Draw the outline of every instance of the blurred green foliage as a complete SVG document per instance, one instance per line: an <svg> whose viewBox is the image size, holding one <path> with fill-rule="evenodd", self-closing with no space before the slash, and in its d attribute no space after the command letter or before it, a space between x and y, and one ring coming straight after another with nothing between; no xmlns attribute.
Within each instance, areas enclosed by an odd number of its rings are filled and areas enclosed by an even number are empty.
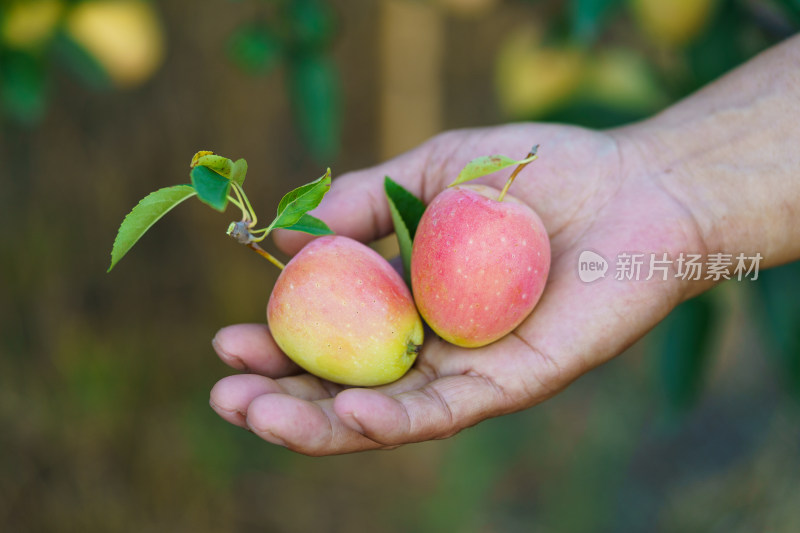
<svg viewBox="0 0 800 533"><path fill-rule="evenodd" d="M552 22L546 26L544 44L557 51L577 46L585 51L585 71L599 70L609 80L617 68L619 83L613 89L618 95L599 99L594 95L603 92L602 81L599 86L596 78L590 78L586 86L569 98L533 114L515 114L513 118L565 122L598 128L610 127L645 118L671 102L678 100L705 85L761 51L794 33L800 26L797 3L791 0L742 2L737 0L698 0L694 2L677 1L674 13L702 11L701 5L710 4L709 12L696 15L700 20L696 29L685 29L690 33L687 42L673 43L649 32L650 28L635 13L634 7L644 5L658 24L662 5L671 5L658 0L571 0L555 4ZM622 60L605 60L606 66L597 66L609 52L620 48L628 54L627 64ZM547 79L548 73L538 73L542 79ZM539 1L539 6L552 4ZM679 29L680 23L670 23ZM638 63L630 57L641 59Z"/></svg>
<svg viewBox="0 0 800 533"><path fill-rule="evenodd" d="M598 39L609 19L613 15L623 6L625 0L570 0L568 10L570 37L581 43L588 45L593 43Z"/></svg>
<svg viewBox="0 0 800 533"><path fill-rule="evenodd" d="M107 252L121 217L148 191L187 177L187 159L200 147L248 158L250 195L257 208L321 171L307 159L310 142L285 133L299 118L289 106L309 109L306 128L321 136L319 154L338 146L341 169L363 167L376 161L377 58L363 52L378 45L379 3L371 0L198 2L176 0L157 3L171 47L165 68L137 91L86 91L83 80L104 79L92 57L61 49L58 31L40 51L0 48L0 161L0 399L0 531L215 531L432 531L575 532L706 531L794 533L800 529L796 492L799 476L797 405L786 398L800 387L798 264L760 272L758 281L725 283L701 300L686 302L649 338L537 408L482 423L450 440L404 447L394 451L315 459L282 450L220 420L207 406L209 387L229 371L214 356L207 340L221 324L262 320L274 272L223 234L229 220L198 205L178 210L108 277ZM446 16L445 128L493 123L509 119L560 119L604 128L650 115L795 30L800 19L798 1L721 1L708 26L686 45L665 49L650 42L630 15L630 2L522 0L497 3L479 19ZM547 45L568 43L595 60L612 50L636 76L602 86L581 81L567 100L544 115L504 117L492 100L492 59L510 31L534 20L543 27ZM240 69L226 69L225 45ZM619 103L607 97L624 88L627 96ZM285 77L252 77L282 69ZM344 114L348 101L359 113ZM665 412L678 415L664 425Z"/></svg>
<svg viewBox="0 0 800 533"><path fill-rule="evenodd" d="M711 294L707 293L683 303L666 317L658 327L655 335L661 335L655 349L660 363L657 372L665 395L668 400L667 406L671 414L684 414L691 407L695 405L701 392L709 364L711 341L714 331L714 321L716 317L715 302Z"/></svg>
<svg viewBox="0 0 800 533"><path fill-rule="evenodd" d="M106 90L112 88L112 80L106 69L86 50L65 32L61 30L56 33L52 45L55 58L54 63L64 65L75 77L89 88L95 90Z"/></svg>
<svg viewBox="0 0 800 533"><path fill-rule="evenodd" d="M46 77L40 61L28 54L12 51L0 51L0 98L7 113L22 123L29 124L36 123L43 115L46 108Z"/></svg>
<svg viewBox="0 0 800 533"><path fill-rule="evenodd" d="M0 113L19 124L31 127L41 123L48 108L51 80L63 71L94 90L134 86L149 78L161 62L162 46L158 16L148 0L4 0L0 5ZM115 33L128 41L121 43Z"/></svg>
<svg viewBox="0 0 800 533"><path fill-rule="evenodd" d="M757 286L757 303L754 307L759 310L760 322L768 339L770 349L769 353L773 355L774 362L779 370L783 384L800 400L800 296L800 262L787 265L766 271L760 274L760 279Z"/></svg>
<svg viewBox="0 0 800 533"><path fill-rule="evenodd" d="M586 51L585 73L595 71L572 96L547 108L535 107L536 113L518 113L512 118L563 122L598 128L613 127L645 118L704 86L763 50L796 32L800 26L800 3L792 0L771 1L703 0L673 3L686 13L708 2L711 6L686 42L677 43L666 41L663 36L648 34L648 26L642 22L641 8L663 15L661 0L572 0L558 4L553 15L557 23L547 26L545 43L557 51L576 46ZM719 334L714 326L727 312L714 292L679 305L654 333L653 350L660 362L655 372L669 412L676 416L685 416L701 397L707 377L711 354ZM800 402L800 345L795 332L800 330L800 321L794 280L800 266L796 264L763 273L755 285L764 309L764 331L775 354L775 370ZM640 17L632 16L635 6L640 8ZM609 50L616 50L617 57L609 58Z"/></svg>
<svg viewBox="0 0 800 533"><path fill-rule="evenodd" d="M253 20L236 29L229 38L228 51L232 61L248 74L255 75L269 74L282 62L287 68L287 89L296 122L311 154L321 163L327 163L338 154L341 140L341 124L342 102L339 70L331 58L331 49L337 30L337 20L329 3L324 0L282 0L276 1L248 0L258 5L259 13Z"/></svg>

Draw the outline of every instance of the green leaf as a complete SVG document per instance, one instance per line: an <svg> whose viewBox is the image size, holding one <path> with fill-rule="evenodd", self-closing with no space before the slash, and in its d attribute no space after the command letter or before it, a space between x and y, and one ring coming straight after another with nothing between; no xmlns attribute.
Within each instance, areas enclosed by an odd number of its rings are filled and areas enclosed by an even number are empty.
<svg viewBox="0 0 800 533"><path fill-rule="evenodd" d="M572 35L579 42L585 44L591 44L597 40L605 24L609 20L609 16L622 5L622 0L571 0L570 5L570 18Z"/></svg>
<svg viewBox="0 0 800 533"><path fill-rule="evenodd" d="M708 293L684 302L672 311L659 326L659 331L663 336L661 345L658 349L659 375L666 397L667 403L673 414L684 412L694 405L701 391L705 379L715 315L715 308L713 304L713 294Z"/></svg>
<svg viewBox="0 0 800 533"><path fill-rule="evenodd" d="M246 175L248 168L247 162L243 159L240 159L233 163L232 168L230 174L230 180L236 183L240 186L242 186L245 180Z"/></svg>
<svg viewBox="0 0 800 533"><path fill-rule="evenodd" d="M326 223L319 219L307 214L301 216L298 222L284 229L304 232L315 236L328 235L334 234L334 232L328 227Z"/></svg>
<svg viewBox="0 0 800 533"><path fill-rule="evenodd" d="M293 48L305 51L321 51L328 47L336 32L337 21L332 8L325 0L293 0L284 3L285 9L282 17L288 27L290 41Z"/></svg>
<svg viewBox="0 0 800 533"><path fill-rule="evenodd" d="M767 336L770 347L767 354L772 358L781 375L781 379L796 399L800 401L800 300L797 296L800 291L800 261L759 272L759 279L755 282L764 312L757 312Z"/></svg>
<svg viewBox="0 0 800 533"><path fill-rule="evenodd" d="M193 158L191 166L193 168L197 166L203 166L208 168L228 179L231 177L233 167L234 163L230 159L217 155L212 152L198 152Z"/></svg>
<svg viewBox="0 0 800 533"><path fill-rule="evenodd" d="M22 124L32 125L40 121L45 112L47 104L47 78L42 61L35 57L25 53L0 50L0 106L6 114Z"/></svg>
<svg viewBox="0 0 800 533"><path fill-rule="evenodd" d="M339 149L341 130L341 116L342 104L339 71L331 59L321 54L300 54L290 57L288 73L289 92L294 117L309 149L317 160L326 160L336 155Z"/></svg>
<svg viewBox="0 0 800 533"><path fill-rule="evenodd" d="M111 263L108 269L109 273L116 264L132 247L150 227L168 212L180 203L196 194L194 187L187 185L180 185L161 189L151 193L139 202L125 218L120 227L114 242L111 254Z"/></svg>
<svg viewBox="0 0 800 533"><path fill-rule="evenodd" d="M684 61L692 78L692 84L688 90L704 86L745 61L753 54L744 49L743 44L746 40L740 37L752 28L750 15L744 15L741 8L734 2L720 2L716 7L716 12L712 12L710 24L687 48Z"/></svg>
<svg viewBox="0 0 800 533"><path fill-rule="evenodd" d="M387 175L384 181L384 188L392 216L395 232L398 239L404 270L404 277L410 287L410 264L413 241L419 222L425 210L425 206L417 197L395 182Z"/></svg>
<svg viewBox="0 0 800 533"><path fill-rule="evenodd" d="M279 41L273 33L271 29L263 24L255 24L238 29L231 37L228 44L228 54L232 61L241 69L251 75L261 75L269 73L279 62L281 55L281 46Z"/></svg>
<svg viewBox="0 0 800 533"><path fill-rule="evenodd" d="M318 206L324 196L330 188L331 182L331 172L329 167L325 174L316 180L291 191L284 196L281 200L278 207L276 219L270 224L270 228L287 228L294 225L300 221L304 214Z"/></svg>
<svg viewBox="0 0 800 533"><path fill-rule="evenodd" d="M495 155L480 157L472 160L464 167L455 180L449 187L482 177L511 166L526 164L531 162L538 158L536 154L537 146L532 151L533 154L521 160L515 160L503 155Z"/></svg>
<svg viewBox="0 0 800 533"><path fill-rule="evenodd" d="M228 195L231 183L228 179L205 166L196 166L191 171L191 180L199 199L213 208L221 212L227 207Z"/></svg>
<svg viewBox="0 0 800 533"><path fill-rule="evenodd" d="M594 104L600 107L607 107L613 110L628 111L646 116L664 107L669 100L662 87L648 59L641 53L620 47L606 47L594 55L592 60L585 70L584 79L577 101L570 106L570 110ZM575 114L580 114L584 109L579 109Z"/></svg>
<svg viewBox="0 0 800 533"><path fill-rule="evenodd" d="M57 32L53 42L54 48L57 55L57 62L68 69L87 86L96 90L109 89L112 85L112 80L110 75L100 62L87 50L70 36L64 28Z"/></svg>

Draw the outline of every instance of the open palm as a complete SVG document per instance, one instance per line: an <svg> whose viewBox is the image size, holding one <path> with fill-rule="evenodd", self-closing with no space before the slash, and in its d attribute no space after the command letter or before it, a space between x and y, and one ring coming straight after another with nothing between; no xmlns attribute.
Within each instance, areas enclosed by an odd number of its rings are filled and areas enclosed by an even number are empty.
<svg viewBox="0 0 800 533"><path fill-rule="evenodd" d="M377 167L340 177L315 213L339 233L367 242L392 232L391 218L382 189L386 174L428 202L450 182L470 159L487 154L523 157L533 144L540 144L540 159L523 170L510 191L540 214L552 242L552 264L544 295L531 315L513 333L486 347L471 350L453 346L429 333L414 368L399 381L378 388L346 388L306 374L281 353L264 325L237 325L220 330L214 341L215 349L228 364L247 373L225 377L211 391L211 406L227 421L248 428L266 440L308 455L323 455L392 447L406 443L447 437L487 418L527 408L555 394L583 373L617 355L661 320L676 304L705 287L692 287L671 275L666 281L658 274L648 281L645 267L639 280L614 280L613 266L605 278L586 284L578 278L578 257L582 250L592 250L611 260L622 252L677 256L679 252L706 253L690 211L676 200L670 184L647 168L628 130L600 132L558 125L522 124L487 129L455 131L442 134L414 150ZM281 249L294 254L308 238L298 234L283 233L276 238ZM481 180L501 187L508 175L502 172Z"/></svg>

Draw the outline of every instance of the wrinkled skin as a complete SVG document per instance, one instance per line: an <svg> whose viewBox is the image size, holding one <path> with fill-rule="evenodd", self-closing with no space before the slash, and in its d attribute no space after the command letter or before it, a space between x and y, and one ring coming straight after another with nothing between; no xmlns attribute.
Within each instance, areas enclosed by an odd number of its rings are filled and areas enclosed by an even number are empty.
<svg viewBox="0 0 800 533"><path fill-rule="evenodd" d="M761 253L763 269L800 259L800 227L797 223L800 183L797 179L800 101L800 35L787 39L683 101L645 121L606 133L556 125L518 124L489 129L449 132L383 165L338 179L316 214L341 233L366 242L391 232L391 219L382 191L383 175L388 174L428 202L474 157L496 153L520 156L540 142L540 159L520 174L513 193L539 214L551 238L551 273L537 309L508 336L481 349L458 348L428 335L415 367L400 381L374 389L342 389L298 371L279 351L263 325L238 325L221 330L213 342L220 356L233 367L251 372L219 381L210 394L212 406L224 419L249 429L266 440L312 456L381 448L450 436L489 417L524 409L551 397L582 374L612 358L644 334L681 301L711 288L715 281L684 281L679 277L624 282L607 279L584 285L577 274L578 253L589 248L612 259L619 252L676 253ZM278 244L289 253L298 251L304 238L297 235L278 235ZM497 187L506 178L497 176L485 181Z"/></svg>
<svg viewBox="0 0 800 533"><path fill-rule="evenodd" d="M523 170L514 185L513 195L538 212L551 238L552 260L549 280L535 311L508 336L481 349L459 348L429 334L413 369L397 382L373 389L341 387L302 372L280 352L264 325L236 325L221 330L213 342L222 360L247 373L223 378L211 392L212 407L227 421L247 428L266 440L308 455L323 455L392 447L406 443L447 437L484 419L530 407L549 398L585 372L615 356L649 330L690 293L685 283L677 279L625 282L608 279L591 284L582 284L577 275L577 256L586 248L612 255L621 251L706 253L690 212L671 194L661 178L643 164L638 147L621 131L605 133L558 125L523 124L487 129L448 132L378 167L341 176L315 213L339 233L366 242L391 233L393 223L381 188L386 174L429 203L471 158L488 154L525 155L534 143L540 143L540 159ZM275 240L288 253L296 253L308 239L300 234L281 233ZM508 175L502 172L479 181L500 188Z"/></svg>

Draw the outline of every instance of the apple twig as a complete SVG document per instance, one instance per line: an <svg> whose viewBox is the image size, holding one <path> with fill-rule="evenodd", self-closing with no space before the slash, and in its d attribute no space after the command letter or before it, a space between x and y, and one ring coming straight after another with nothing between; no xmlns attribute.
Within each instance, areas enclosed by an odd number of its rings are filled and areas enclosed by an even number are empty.
<svg viewBox="0 0 800 533"><path fill-rule="evenodd" d="M118 231L112 249L109 272L150 227L176 206L189 198L194 196L217 211L224 212L229 202L240 209L243 218L238 222L231 222L226 232L238 242L247 246L282 270L285 265L256 244L265 239L273 229L282 228L317 235L329 235L334 232L323 222L307 213L317 207L331 186L331 173L329 167L323 176L289 192L280 201L275 219L266 228L256 229L258 218L243 188L248 166L244 158L234 161L206 150L195 153L190 164L191 184L181 185L159 189L142 199L125 218Z"/></svg>
<svg viewBox="0 0 800 533"><path fill-rule="evenodd" d="M256 242L251 242L247 244L247 247L253 250L260 255L282 270L285 268L285 265L258 245Z"/></svg>
<svg viewBox="0 0 800 533"><path fill-rule="evenodd" d="M498 201L503 201L506 194L516 177L521 171L524 168L530 163L538 158L537 152L540 145L536 144L531 150L526 157L523 163L519 164L512 173L498 196Z"/></svg>

